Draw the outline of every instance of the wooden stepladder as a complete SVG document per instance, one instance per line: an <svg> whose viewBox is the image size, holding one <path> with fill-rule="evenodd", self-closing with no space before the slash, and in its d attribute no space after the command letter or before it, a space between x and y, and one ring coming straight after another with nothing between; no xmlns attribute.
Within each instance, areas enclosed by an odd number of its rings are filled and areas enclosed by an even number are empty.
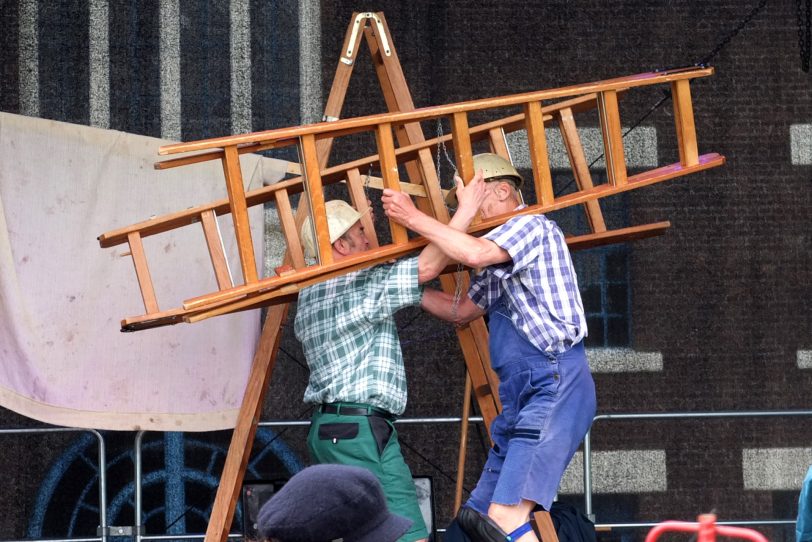
<svg viewBox="0 0 812 542"><path fill-rule="evenodd" d="M472 156L477 145L510 159L505 133L526 130L536 202L516 214L545 212L582 204L591 233L567 238L571 251L661 234L671 224L662 222L608 230L598 199L721 165L725 158L715 153L698 155L689 84L690 79L712 75L711 68L695 68L639 75L562 88L425 108L416 111L383 13L355 13L346 34L322 123L161 147L160 154L191 153L155 164L158 170L220 159L229 198L153 219L99 236L102 248L129 243L146 314L122 320L122 329L131 331L184 322L190 323L232 312L270 306L257 349L206 534L206 542L226 542L273 365L288 304L302 288L338 275L377 264L422 248L427 242L422 238L410 239L402 226L389 222L391 243L380 245L368 212L362 219L373 246L369 251L337 262L332 261L323 187L328 184L343 183L354 206L362 213L368 207L365 188L390 188L414 195L421 210L445 223L449 219L432 154L443 144L452 148L459 175L466 180L474 176ZM182 307L161 311L151 280L142 238L199 222L202 226L219 290L184 301ZM617 95L635 87L665 83L671 85L680 162L631 175L626 170ZM487 330L482 318L457 331L468 373L466 388L455 507L461 503L469 397L472 391L488 429L501 408L497 394L498 382L490 367ZM276 276L259 278L246 208L274 201L288 250ZM389 113L342 120L340 114L363 37L370 51ZM245 193L239 155L294 145L298 147L302 164L290 164L289 172L296 177ZM597 108L606 158L608 183L594 185L575 123L575 114ZM560 197L554 194L544 126L559 127L578 190ZM352 162L327 166L334 139L359 132L373 132L378 153ZM244 284L234 285L228 273L216 217L228 214L232 217ZM306 263L298 234L307 214L311 215L319 252L316 265ZM485 109L518 108L519 113L478 125L469 126L469 114ZM426 140L419 122L448 118L452 133ZM467 276L442 275L440 284L447 293L467 290ZM558 542L548 514L536 518L545 542ZM469 231L483 232L510 218L504 216L473 224ZM361 174L375 164L381 169L381 178ZM298 207L294 212L290 196L301 193ZM399 164L403 167L409 182L400 181Z"/></svg>

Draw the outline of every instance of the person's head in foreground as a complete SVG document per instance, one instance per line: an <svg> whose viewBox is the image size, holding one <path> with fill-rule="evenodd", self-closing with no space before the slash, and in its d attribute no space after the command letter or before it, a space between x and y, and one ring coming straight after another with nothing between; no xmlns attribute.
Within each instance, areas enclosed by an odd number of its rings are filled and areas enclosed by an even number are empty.
<svg viewBox="0 0 812 542"><path fill-rule="evenodd" d="M329 464L321 464L306 468L295 475L261 508L258 518L258 533L263 539L278 542L394 542L410 528L411 520L389 512L380 482L369 470L358 467Z"/></svg>

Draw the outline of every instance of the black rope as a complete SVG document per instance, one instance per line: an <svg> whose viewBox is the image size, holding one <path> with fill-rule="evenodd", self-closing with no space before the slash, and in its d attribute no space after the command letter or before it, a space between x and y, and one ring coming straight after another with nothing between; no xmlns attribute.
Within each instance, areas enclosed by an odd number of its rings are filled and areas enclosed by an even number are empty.
<svg viewBox="0 0 812 542"><path fill-rule="evenodd" d="M802 7L802 0L796 0L797 11L798 37L802 71L809 73L810 67L810 52L812 48L812 0L805 0L805 7Z"/></svg>
<svg viewBox="0 0 812 542"><path fill-rule="evenodd" d="M768 0L761 0L758 5L754 8L738 23L734 29L730 32L707 54L700 60L693 65L697 67L704 67L720 52L730 43L735 36L739 34L766 5ZM667 101L671 98L671 94L670 90L666 90L663 97L661 98L627 130L621 137L624 138L635 129L647 118ZM559 196L571 186L576 181L573 177L562 187L555 193L555 197ZM590 169L598 162L605 157L603 152L598 157L589 164L588 169ZM807 30L809 27L809 11L807 11ZM801 0L797 0L799 4L799 18L800 16L800 4ZM808 5L812 0L806 0ZM800 33L800 21L799 23L799 35Z"/></svg>

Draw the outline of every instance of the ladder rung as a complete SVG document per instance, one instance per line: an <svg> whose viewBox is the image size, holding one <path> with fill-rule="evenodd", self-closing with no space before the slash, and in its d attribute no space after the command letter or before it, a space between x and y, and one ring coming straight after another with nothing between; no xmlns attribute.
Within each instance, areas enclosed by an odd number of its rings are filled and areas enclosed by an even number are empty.
<svg viewBox="0 0 812 542"><path fill-rule="evenodd" d="M451 119L452 143L454 148L454 152L459 176L467 183L475 173L473 170L473 156L470 131L467 115L464 111L452 114Z"/></svg>
<svg viewBox="0 0 812 542"><path fill-rule="evenodd" d="M275 192L275 197L278 215L283 234L285 238L289 256L292 262L293 268L298 269L302 268L306 265L300 240L287 190L279 190Z"/></svg>
<svg viewBox="0 0 812 542"><path fill-rule="evenodd" d="M525 119L529 148L529 152L533 173L537 199L540 204L545 205L554 203L554 198L545 131L542 113L541 103L536 101L525 104Z"/></svg>
<svg viewBox="0 0 812 542"><path fill-rule="evenodd" d="M671 82L672 95L675 119L676 132L678 141L680 160L681 164L685 166L690 166L698 164L698 155L696 135L689 79Z"/></svg>
<svg viewBox="0 0 812 542"><path fill-rule="evenodd" d="M382 123L377 125L376 134L376 138L383 180L386 187L400 192L400 185L398 168L398 164L396 159L392 131L392 125L389 123ZM392 236L392 240L394 244L402 244L408 242L408 235L404 227L390 220L389 222Z"/></svg>
<svg viewBox="0 0 812 542"><path fill-rule="evenodd" d="M363 181L359 169L352 169L347 172L347 178L350 197L354 207L362 214L361 222L368 240L371 248L378 248L379 244L371 212L367 212L369 205L367 196L364 189L364 183L367 181Z"/></svg>
<svg viewBox="0 0 812 542"><path fill-rule="evenodd" d="M620 187L626 184L627 176L623 144L621 124L619 114L617 92L612 89L598 93L598 109L603 138L607 174L610 184Z"/></svg>
<svg viewBox="0 0 812 542"><path fill-rule="evenodd" d="M572 167L575 181L579 191L592 189L594 186L571 108L565 108L560 111L558 115L560 129L570 163ZM595 199L584 203L584 209L592 232L605 231L606 227L599 200Z"/></svg>
<svg viewBox="0 0 812 542"><path fill-rule="evenodd" d="M330 241L326 210L315 138L312 134L305 134L300 139L301 159L304 165L306 194L311 205L310 212L312 218L311 225L314 229L315 238L317 242L319 262L324 266L333 263L332 249Z"/></svg>
<svg viewBox="0 0 812 542"><path fill-rule="evenodd" d="M243 178L240 165L239 154L236 146L229 146L224 148L224 153L222 161L235 233L243 278L246 284L255 283L258 279L253 244L250 230L245 193L243 185Z"/></svg>
<svg viewBox="0 0 812 542"><path fill-rule="evenodd" d="M200 217L203 230L219 289L221 290L233 287L233 282L229 268L227 259L224 252L222 240L216 216L213 210L206 210L201 213Z"/></svg>
<svg viewBox="0 0 812 542"><path fill-rule="evenodd" d="M138 282L145 308L147 313L155 313L159 312L159 308L156 297L153 284L146 259L141 237L138 232L133 232L128 235L128 242L137 277Z"/></svg>

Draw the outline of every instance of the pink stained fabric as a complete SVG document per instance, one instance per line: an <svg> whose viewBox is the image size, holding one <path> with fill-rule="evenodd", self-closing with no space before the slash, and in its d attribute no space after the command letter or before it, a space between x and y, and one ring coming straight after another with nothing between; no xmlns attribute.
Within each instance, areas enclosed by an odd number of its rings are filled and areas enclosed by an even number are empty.
<svg viewBox="0 0 812 542"><path fill-rule="evenodd" d="M149 218L227 197L220 161L160 171L153 169L162 140L118 132L0 113L0 404L23 415L57 425L103 429L203 431L234 427L259 333L259 311L252 311L219 317L195 324L183 324L132 333L120 333L120 319L145 313L127 246L100 249L96 236ZM143 240L161 310L179 307L183 300L217 290L216 283L199 223ZM288 163L252 155L241 160L247 190L282 178ZM230 214L218 219L235 283L241 283ZM262 207L252 208L250 217L257 261L262 262Z"/></svg>

